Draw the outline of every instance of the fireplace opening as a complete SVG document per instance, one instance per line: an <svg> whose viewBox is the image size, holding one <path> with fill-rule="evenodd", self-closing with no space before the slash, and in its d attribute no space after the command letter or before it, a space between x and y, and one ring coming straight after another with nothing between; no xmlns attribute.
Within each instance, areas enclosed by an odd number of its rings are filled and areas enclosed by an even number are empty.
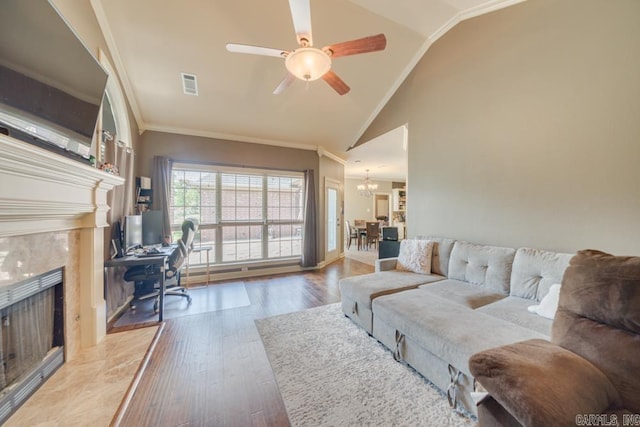
<svg viewBox="0 0 640 427"><path fill-rule="evenodd" d="M64 307L62 269L58 269L0 289L0 386L0 425L12 414L64 363Z"/></svg>

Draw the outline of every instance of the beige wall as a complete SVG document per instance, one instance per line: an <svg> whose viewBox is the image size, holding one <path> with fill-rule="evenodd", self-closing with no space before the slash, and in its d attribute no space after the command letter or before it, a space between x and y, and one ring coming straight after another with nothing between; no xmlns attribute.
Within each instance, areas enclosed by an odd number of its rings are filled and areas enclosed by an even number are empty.
<svg viewBox="0 0 640 427"><path fill-rule="evenodd" d="M345 219L350 221L352 226L355 219L362 219L370 221L375 220L374 213L374 198L361 196L357 189L357 185L362 183L364 179L346 179L344 193L345 197L344 210L344 215ZM392 185L391 181L383 181L371 180L378 185L377 193L382 193L389 194L389 204L392 204L391 196L392 190Z"/></svg>
<svg viewBox="0 0 640 427"><path fill-rule="evenodd" d="M140 147L137 153L138 157L138 175L152 177L153 156L166 156L178 162L196 162L245 167L268 168L295 171L303 171L307 169L314 169L318 175L319 162L317 153L313 151L236 141L225 140L152 131L147 131L142 134Z"/></svg>
<svg viewBox="0 0 640 427"><path fill-rule="evenodd" d="M411 235L435 234L489 244L534 247L565 251L594 248L621 254L640 254L640 57L640 2L635 0L531 0L460 24L434 44L364 135L362 141L409 122L408 221Z"/></svg>
<svg viewBox="0 0 640 427"><path fill-rule="evenodd" d="M318 228L318 236L324 236L324 211L323 204L324 175L341 181L344 174L343 166L325 157L319 158L316 151L273 146L244 142L224 140L151 131L146 131L142 136L137 153L137 175L152 177L153 156L166 156L178 162L195 162L255 168L264 168L280 170L301 171L313 168L316 182L316 197ZM320 262L324 259L324 239L319 237L317 248Z"/></svg>

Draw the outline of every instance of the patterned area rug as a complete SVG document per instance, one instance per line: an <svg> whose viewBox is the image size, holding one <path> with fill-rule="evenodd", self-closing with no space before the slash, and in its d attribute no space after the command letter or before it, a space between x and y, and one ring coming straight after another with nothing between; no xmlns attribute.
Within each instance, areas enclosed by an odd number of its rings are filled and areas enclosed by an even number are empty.
<svg viewBox="0 0 640 427"><path fill-rule="evenodd" d="M303 311L255 320L278 383L292 426L475 426L477 422L451 411L444 395L411 368L394 361L391 352L344 316L338 303Z"/></svg>

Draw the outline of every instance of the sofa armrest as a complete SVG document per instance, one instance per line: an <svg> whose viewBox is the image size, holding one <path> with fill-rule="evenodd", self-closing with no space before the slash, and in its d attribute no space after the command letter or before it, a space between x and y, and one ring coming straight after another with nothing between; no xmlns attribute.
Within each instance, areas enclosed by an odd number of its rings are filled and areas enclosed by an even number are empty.
<svg viewBox="0 0 640 427"><path fill-rule="evenodd" d="M470 371L477 381L520 423L527 426L575 425L576 415L583 414L601 414L611 407L618 407L622 404L620 395L606 376L587 360L563 348L544 340L534 339L487 350L474 354L469 360Z"/></svg>
<svg viewBox="0 0 640 427"><path fill-rule="evenodd" d="M389 258L377 259L375 262L375 272L394 270L396 267L397 257L392 257L394 258Z"/></svg>

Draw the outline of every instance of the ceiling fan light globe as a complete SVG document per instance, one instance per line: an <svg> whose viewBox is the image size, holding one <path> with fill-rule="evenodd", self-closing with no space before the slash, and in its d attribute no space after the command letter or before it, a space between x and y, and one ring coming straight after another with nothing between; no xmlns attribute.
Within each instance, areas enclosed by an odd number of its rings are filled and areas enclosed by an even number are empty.
<svg viewBox="0 0 640 427"><path fill-rule="evenodd" d="M331 59L329 55L320 49L306 47L302 47L291 52L285 59L285 65L289 73L302 80L307 81L317 80L330 70L331 66Z"/></svg>

